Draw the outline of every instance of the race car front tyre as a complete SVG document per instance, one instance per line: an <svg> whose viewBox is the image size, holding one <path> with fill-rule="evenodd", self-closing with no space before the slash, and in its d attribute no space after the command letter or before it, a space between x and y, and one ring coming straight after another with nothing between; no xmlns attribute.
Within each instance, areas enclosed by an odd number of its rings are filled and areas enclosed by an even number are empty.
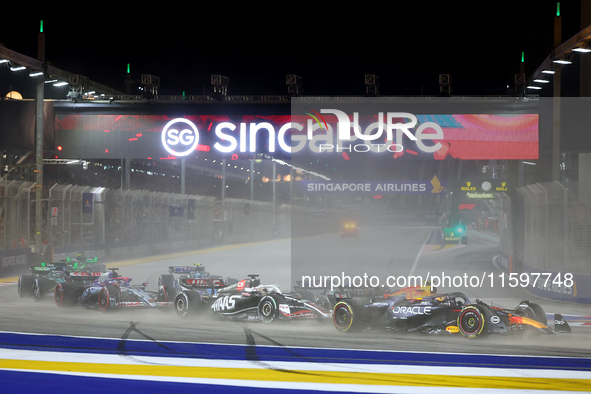
<svg viewBox="0 0 591 394"><path fill-rule="evenodd" d="M351 304L344 302L338 302L335 306L333 312L333 324L336 329L341 332L353 332L358 331L362 328L361 322Z"/></svg>
<svg viewBox="0 0 591 394"><path fill-rule="evenodd" d="M98 295L98 306L101 311L106 312L115 306L121 299L119 287L114 285L104 285L101 289Z"/></svg>
<svg viewBox="0 0 591 394"><path fill-rule="evenodd" d="M72 307L76 305L77 299L77 287L75 283L60 283L56 285L54 296L57 307Z"/></svg>
<svg viewBox="0 0 591 394"><path fill-rule="evenodd" d="M260 319L265 323L270 323L274 321L278 316L279 309L278 308L277 301L271 296L265 296L259 301L258 308L258 314Z"/></svg>
<svg viewBox="0 0 591 394"><path fill-rule="evenodd" d="M18 289L18 294L20 298L28 297L32 297L33 295L33 284L35 280L35 276L33 275L23 275L19 277L17 291Z"/></svg>
<svg viewBox="0 0 591 394"><path fill-rule="evenodd" d="M545 325L547 326L548 325L546 313L540 305L533 303L529 303L529 308L533 311L534 315L533 319L540 323Z"/></svg>
<svg viewBox="0 0 591 394"><path fill-rule="evenodd" d="M174 300L174 308L176 312L179 317L188 317L196 315L203 302L199 293L192 291L185 291L177 294Z"/></svg>
<svg viewBox="0 0 591 394"><path fill-rule="evenodd" d="M487 334L486 324L486 320L482 311L477 306L469 305L463 308L457 319L457 325L461 334L468 338L474 338Z"/></svg>

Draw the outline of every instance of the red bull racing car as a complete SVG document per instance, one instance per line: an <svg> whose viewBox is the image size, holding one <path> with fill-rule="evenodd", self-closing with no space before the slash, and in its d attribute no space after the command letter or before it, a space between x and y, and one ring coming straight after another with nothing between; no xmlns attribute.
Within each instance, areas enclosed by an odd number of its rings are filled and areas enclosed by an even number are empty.
<svg viewBox="0 0 591 394"><path fill-rule="evenodd" d="M469 339L490 334L507 334L527 331L545 333L570 332L571 330L565 319L559 314L554 315L554 329L548 327L546 314L539 305L523 300L515 309L507 309L485 304L480 299L473 303L464 294L459 292L436 294L436 289L432 290L428 287L409 287L394 293L378 295L369 293L355 294L341 289L327 293L333 307L333 325L339 332L355 332L366 328L383 329L399 332L442 333L460 333Z"/></svg>

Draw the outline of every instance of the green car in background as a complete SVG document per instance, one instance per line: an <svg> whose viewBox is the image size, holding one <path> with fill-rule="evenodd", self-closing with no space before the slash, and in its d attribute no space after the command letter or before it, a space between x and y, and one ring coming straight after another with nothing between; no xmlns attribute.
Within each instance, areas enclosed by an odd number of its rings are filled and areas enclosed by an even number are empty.
<svg viewBox="0 0 591 394"><path fill-rule="evenodd" d="M107 271L105 264L98 263L96 258L83 258L79 253L76 257L70 257L57 263L41 263L29 268L32 273L19 276L17 289L20 298L30 297L38 301L49 295L53 296L57 284L75 280L91 283L103 273Z"/></svg>

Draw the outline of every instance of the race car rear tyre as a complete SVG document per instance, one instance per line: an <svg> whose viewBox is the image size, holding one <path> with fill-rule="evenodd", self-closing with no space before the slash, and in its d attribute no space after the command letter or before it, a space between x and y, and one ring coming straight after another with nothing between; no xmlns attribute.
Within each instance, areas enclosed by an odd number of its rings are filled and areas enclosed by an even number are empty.
<svg viewBox="0 0 591 394"><path fill-rule="evenodd" d="M72 307L76 305L77 299L77 288L76 284L72 283L60 283L56 285L54 297L57 307Z"/></svg>
<svg viewBox="0 0 591 394"><path fill-rule="evenodd" d="M358 331L362 328L361 323L352 306L352 305L346 302L339 302L334 306L333 320L333 324L336 329L341 332L353 332Z"/></svg>
<svg viewBox="0 0 591 394"><path fill-rule="evenodd" d="M106 312L115 306L112 302L111 298L113 298L115 304L119 302L121 298L120 289L118 286L110 285L104 285L101 289L98 295L98 306L101 311Z"/></svg>
<svg viewBox="0 0 591 394"><path fill-rule="evenodd" d="M260 319L265 323L270 323L274 321L278 316L279 308L278 310L277 301L271 296L265 296L259 301L258 308L258 314Z"/></svg>
<svg viewBox="0 0 591 394"><path fill-rule="evenodd" d="M176 293L174 276L170 274L160 275L158 282L158 287L159 291L158 296L159 301L164 302L171 302L175 300Z"/></svg>
<svg viewBox="0 0 591 394"><path fill-rule="evenodd" d="M33 295L33 284L35 280L35 276L33 275L23 275L19 277L17 291L18 289L18 294L20 298L28 297L32 297Z"/></svg>
<svg viewBox="0 0 591 394"><path fill-rule="evenodd" d="M175 311L179 317L186 317L195 316L203 303L201 296L198 292L190 291L185 291L177 294L174 300L174 307Z"/></svg>
<svg viewBox="0 0 591 394"><path fill-rule="evenodd" d="M468 338L474 338L478 336L481 336L487 333L486 324L486 320L481 310L477 306L469 305L463 308L457 319L457 325L461 334Z"/></svg>
<svg viewBox="0 0 591 394"><path fill-rule="evenodd" d="M33 286L33 299L36 301L40 301L43 297L49 290L49 288L50 284L48 279L44 277L39 277L34 281Z"/></svg>
<svg viewBox="0 0 591 394"><path fill-rule="evenodd" d="M92 272L98 272L103 273L108 272L108 271L105 264L97 264L93 267Z"/></svg>

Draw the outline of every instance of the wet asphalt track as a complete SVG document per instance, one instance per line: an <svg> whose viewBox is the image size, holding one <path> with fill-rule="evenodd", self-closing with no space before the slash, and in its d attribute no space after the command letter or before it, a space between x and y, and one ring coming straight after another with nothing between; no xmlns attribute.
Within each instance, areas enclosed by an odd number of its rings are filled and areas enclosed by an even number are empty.
<svg viewBox="0 0 591 394"><path fill-rule="evenodd" d="M18 297L16 285L2 285L0 289L0 331L115 338L144 339L214 343L225 343L307 347L394 350L416 352L438 352L591 357L591 327L573 327L572 334L495 336L472 340L450 334L428 335L367 331L355 334L343 334L336 331L330 322L325 324L309 321L269 324L219 321L208 316L186 319L178 318L173 311L165 312L149 310L123 310L107 313L78 308L72 310L57 308L52 299L36 302ZM423 245L432 229L425 227L361 227L359 239L342 239L336 234L292 240L278 240L235 247L224 247L191 256L163 258L137 265L121 265L119 273L133 278L132 283L149 282L148 290L155 290L159 274L166 273L169 265L191 265L199 261L213 274L241 278L252 273L259 274L263 283L275 283L285 290L290 282L293 263L296 274L321 272L327 275L361 275L365 273L383 278L387 275L424 275L428 272L432 275L454 275L473 274L481 276L484 271L498 273L491 260L497 253L498 245L484 238L471 237L468 246L432 253ZM536 299L521 288L501 288L499 282L496 286L486 285L478 289L445 287L439 288L439 292L462 291L472 299L478 297L500 306L515 307L521 299ZM591 306L578 305L537 299L547 312L591 316Z"/></svg>

